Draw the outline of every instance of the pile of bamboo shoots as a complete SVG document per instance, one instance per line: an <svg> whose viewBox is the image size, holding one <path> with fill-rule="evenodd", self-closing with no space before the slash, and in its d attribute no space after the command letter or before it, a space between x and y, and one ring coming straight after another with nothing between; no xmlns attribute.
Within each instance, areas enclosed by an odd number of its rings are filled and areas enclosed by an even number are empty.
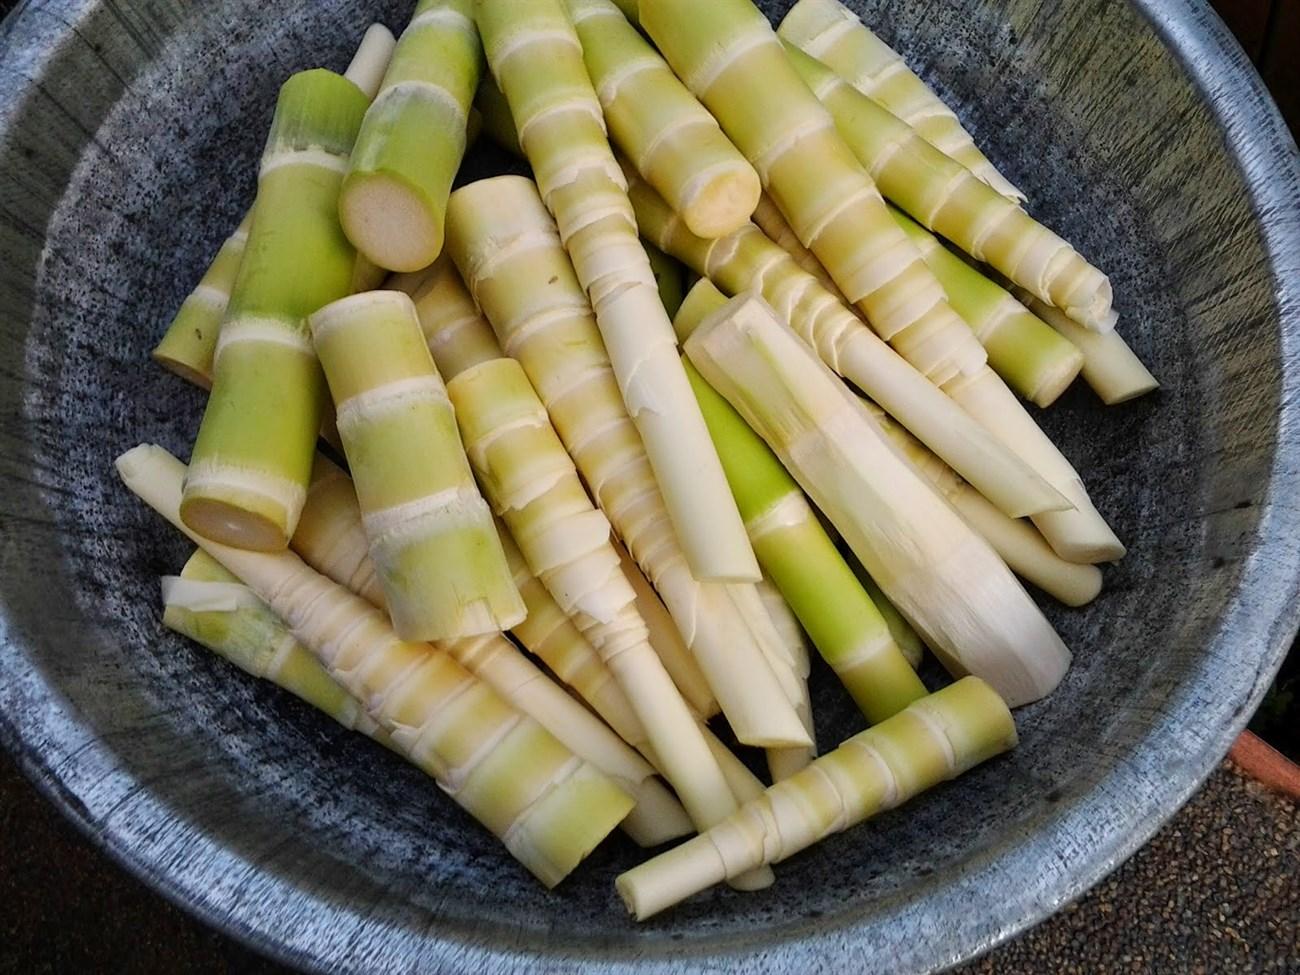
<svg viewBox="0 0 1300 975"><path fill-rule="evenodd" d="M777 29L747 0L420 0L400 37L372 26L345 74L307 70L285 80L260 164L256 201L176 315L154 358L211 392L187 465L151 444L126 451L116 465L124 484L199 547L177 576L163 579L164 624L300 697L423 769L545 885L559 884L616 826L645 848L692 837L619 876L617 891L639 919L721 881L749 891L773 883L772 864L1015 746L1011 709L1046 697L1065 675L1071 655L1021 581L1072 607L1091 601L1125 547L1090 500L1081 476L1041 430L1021 401L1046 408L1081 374L1108 405L1154 390L1156 382L1118 334L1109 279L1025 209L1026 200L908 65L837 0L798 0ZM866 731L818 746L808 682L814 649L861 712ZM499 176L451 188L479 130L528 162L533 177ZM765 750L769 787L714 733L724 721L738 745ZM923 643L956 681L932 692L916 673Z"/></svg>

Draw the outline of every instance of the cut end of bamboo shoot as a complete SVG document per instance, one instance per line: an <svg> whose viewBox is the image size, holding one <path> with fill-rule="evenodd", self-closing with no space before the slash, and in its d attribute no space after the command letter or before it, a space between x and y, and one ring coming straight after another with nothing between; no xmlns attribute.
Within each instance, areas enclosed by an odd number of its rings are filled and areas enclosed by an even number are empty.
<svg viewBox="0 0 1300 975"><path fill-rule="evenodd" d="M349 175L339 199L339 217L347 237L362 254L381 267L400 272L418 271L428 266L441 252L443 241L443 214L432 211L427 205L424 194L391 174L377 173Z"/></svg>
<svg viewBox="0 0 1300 975"><path fill-rule="evenodd" d="M703 174L692 190L690 201L679 214L691 232L701 237L710 239L724 236L744 225L753 213L762 191L761 182L752 167L746 165L727 168L712 174Z"/></svg>
<svg viewBox="0 0 1300 975"><path fill-rule="evenodd" d="M287 547L290 534L286 529L289 515L286 506L276 497L252 490L242 491L224 491L229 499L210 497L197 490L188 493L181 507L181 516L187 526L205 538L237 548L266 552L280 551Z"/></svg>

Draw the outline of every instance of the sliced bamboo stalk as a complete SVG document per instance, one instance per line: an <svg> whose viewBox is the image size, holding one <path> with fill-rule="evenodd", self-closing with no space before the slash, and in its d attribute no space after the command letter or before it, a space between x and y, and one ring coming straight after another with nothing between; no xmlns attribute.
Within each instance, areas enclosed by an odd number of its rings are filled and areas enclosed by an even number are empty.
<svg viewBox="0 0 1300 975"><path fill-rule="evenodd" d="M1102 574L1095 565L1068 562L1057 555L1034 527L1022 519L1011 519L1001 513L909 434L874 405L864 401L863 405L873 416L877 424L912 465L957 512L968 525L984 538L1015 573L1066 605L1075 607L1084 605L1096 598L1102 587Z"/></svg>
<svg viewBox="0 0 1300 975"><path fill-rule="evenodd" d="M473 19L473 0L419 0L410 22L401 35L379 91L362 124L339 198L339 216L347 236L362 254L381 267L412 272L430 264L441 251L446 200L466 149L468 114L482 71L482 53Z"/></svg>
<svg viewBox="0 0 1300 975"><path fill-rule="evenodd" d="M593 311L627 409L640 434L692 573L703 581L755 581L760 573L678 359L668 318L659 299L649 261L640 244L621 172L606 141L600 107L582 60L582 47L559 0L478 0L476 16L492 72L505 95L546 206L555 217L559 233Z"/></svg>
<svg viewBox="0 0 1300 975"><path fill-rule="evenodd" d="M1014 707L1050 694L1069 666L1070 652L997 554L948 507L890 445L861 404L760 299L742 296L705 321L686 343L687 353L706 381L729 402L776 453L896 605L922 634L952 673L982 676Z"/></svg>
<svg viewBox="0 0 1300 975"><path fill-rule="evenodd" d="M447 249L507 353L519 361L548 409L550 418L593 495L640 566L658 590L740 741L758 746L804 744L807 736L756 644L748 622L734 610L724 584L699 582L693 577L678 542L640 440L620 396L590 308L533 183L520 177L500 177L464 186L450 196Z"/></svg>
<svg viewBox="0 0 1300 975"><path fill-rule="evenodd" d="M761 294L836 373L857 386L889 412L1011 517L1068 505L1064 498L1004 445L881 340L810 274L798 267L782 249L751 225L732 235L712 241L693 236L643 181L632 181L630 193L642 231L653 242L731 295L753 289ZM673 325L679 330L698 315L685 302Z"/></svg>
<svg viewBox="0 0 1300 975"><path fill-rule="evenodd" d="M615 539L610 539L620 557L620 567L631 585L636 596L636 607L648 629L650 643L687 703L703 720L720 713L720 708L704 674L682 637L669 612L652 586L625 547Z"/></svg>
<svg viewBox="0 0 1300 975"><path fill-rule="evenodd" d="M648 642L648 632L635 607L635 595L620 570L618 556L609 543L609 522L591 503L571 461L518 361L499 359L481 364L453 378L448 388L472 465L481 485L535 573L600 654L629 699L667 775L697 826L703 830L736 809L736 802L689 709Z"/></svg>
<svg viewBox="0 0 1300 975"><path fill-rule="evenodd" d="M312 654L300 645L286 626L257 596L201 548L188 559L179 575L162 578L163 624L209 649L252 676L268 680L316 708L346 728L358 731L392 748L388 734L365 712L359 701L347 692Z"/></svg>
<svg viewBox="0 0 1300 975"><path fill-rule="evenodd" d="M994 690L978 678L968 677L911 704L906 710L856 735L797 775L774 785L719 826L618 876L615 886L631 913L641 921L718 882L759 865L779 862L822 839L893 807L1016 746L1017 736L1013 718Z"/></svg>
<svg viewBox="0 0 1300 975"><path fill-rule="evenodd" d="M761 564L772 578L820 652L871 724L881 721L926 694L926 690L894 642L884 620L818 522L797 484L766 444L693 368L689 374L720 453Z"/></svg>
<svg viewBox="0 0 1300 975"><path fill-rule="evenodd" d="M306 331L305 316L350 291L356 259L338 224L335 207L344 165L368 101L353 83L329 71L315 70L294 74L282 87L262 163L249 238L217 344L212 389L186 477L182 515L189 528L227 544L262 550L282 550L294 530L305 496L325 400L324 381Z"/></svg>
<svg viewBox="0 0 1300 975"><path fill-rule="evenodd" d="M817 256L844 295L865 313L873 328L937 385L982 368L987 358L983 349L948 303L942 289L910 242L889 217L873 181L836 132L835 123L796 72L765 16L748 0L715 0L704 6L689 0L646 0L639 5L640 23L676 72L719 121L724 131L755 166L769 195L789 221L801 242Z"/></svg>
<svg viewBox="0 0 1300 975"><path fill-rule="evenodd" d="M989 354L989 366L1017 393L1039 407L1049 407L1073 381L1083 366L1084 357L1077 347L1037 317L1007 291L949 250L936 237L891 205L890 214L917 246L926 262L944 287L953 306L970 326Z"/></svg>
<svg viewBox="0 0 1300 975"><path fill-rule="evenodd" d="M1111 306L1112 292L1109 280L1057 235L1028 215L1025 211L974 176L960 164L925 142L912 128L851 86L824 64L792 46L786 46L791 64L833 117L840 135L889 200L920 222L1091 329L1105 332L1113 328L1117 317Z"/></svg>
<svg viewBox="0 0 1300 975"><path fill-rule="evenodd" d="M836 0L799 0L788 12L777 29L780 36L812 56L824 61L857 89L912 126L929 144L959 162L995 191L1019 204L1026 199L1025 195L1005 178L979 149L954 112L910 70L904 60L861 22L855 13Z"/></svg>
<svg viewBox="0 0 1300 975"><path fill-rule="evenodd" d="M584 60L614 142L692 230L704 238L726 235L749 221L761 191L758 174L722 132L714 118L678 80L666 63L610 0L565 0L565 5L582 45Z"/></svg>
<svg viewBox="0 0 1300 975"><path fill-rule="evenodd" d="M406 639L443 640L501 631L524 619L524 606L512 582L488 508L474 484L443 382L432 361L412 301L402 292L378 290L335 301L309 317L312 338L338 411L339 432L355 479L371 553L396 631Z"/></svg>
<svg viewBox="0 0 1300 975"><path fill-rule="evenodd" d="M1116 405L1157 389L1161 385L1117 332L1099 333L1079 325L1058 309L1046 304L1022 289L1016 289L1016 295L1041 319L1080 349L1083 356L1082 374L1085 380L1106 405Z"/></svg>
<svg viewBox="0 0 1300 975"><path fill-rule="evenodd" d="M450 654L522 712L534 718L568 748L615 779L638 803L622 827L641 845L656 845L670 833L692 830L684 810L653 777L652 770L615 735L531 664L502 635L494 633L471 638L438 642L434 647ZM315 477L292 548L309 566L381 609L387 608L369 556L360 505L350 477L329 461L319 456ZM607 706L600 716L628 714L632 731L642 734L625 700L606 690L607 679L594 672L604 668L597 657L593 667L577 660L565 668L578 687L594 691L591 702ZM550 666L557 656L549 653L541 658ZM508 553L513 547L504 536L501 543ZM625 738L634 748L636 740ZM585 652L595 657L588 645Z"/></svg>
<svg viewBox="0 0 1300 975"><path fill-rule="evenodd" d="M189 381L205 389L211 389L213 362L221 321L226 311L245 247L251 218L251 210L223 245L197 286L186 299L153 353L155 361ZM372 24L365 33L359 47L344 74L370 99L374 97L396 41L382 24ZM368 269L359 260L353 284L370 284L372 280Z"/></svg>
<svg viewBox="0 0 1300 975"><path fill-rule="evenodd" d="M421 644L400 641L381 612L311 569L289 551L266 553L232 548L207 539L185 526L180 515L184 466L160 447L144 444L117 458L117 471L128 488L243 581L286 622L297 639L312 652L422 770L436 778L443 791L501 839L514 856L547 887L558 884L632 809L634 800L604 773L572 754L536 721L520 714L448 655Z"/></svg>

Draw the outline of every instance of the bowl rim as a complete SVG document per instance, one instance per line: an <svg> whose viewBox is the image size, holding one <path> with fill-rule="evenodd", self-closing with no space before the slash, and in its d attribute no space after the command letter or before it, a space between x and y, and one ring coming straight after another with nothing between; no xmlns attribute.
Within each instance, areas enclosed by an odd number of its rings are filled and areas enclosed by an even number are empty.
<svg viewBox="0 0 1300 975"><path fill-rule="evenodd" d="M1165 726L1156 727L1083 798L1052 829L1053 836L1071 828L1071 821L1092 817L1107 824L1099 843L1082 858L1070 877L1045 890L1007 889L993 920L963 930L948 953L923 960L931 971L973 959L1038 923L1083 894L1144 845L1200 787L1221 760L1261 700L1300 625L1300 565L1285 543L1287 518L1300 510L1300 152L1253 65L1206 0L1130 0L1197 88L1225 137L1225 150L1240 168L1270 264L1280 325L1281 387L1276 449L1265 498L1259 505L1258 542L1244 566L1206 653L1229 654L1228 644L1262 648L1246 699L1228 703L1208 694L1204 715L1214 724L1181 759L1185 775L1169 776L1158 759L1188 743ZM182 884L113 827L97 819L48 763L22 720L0 712L0 742L29 781L97 848L137 879L192 916L276 961L313 971L338 970L347 961L277 940L255 907L227 912L206 900L192 877ZM505 970L537 963L610 972L687 971L745 957L744 951L690 950L671 956L580 961L482 945L458 945L459 963ZM745 964L758 972L830 968L852 958L871 957L864 928L851 922L833 931L820 926L782 941L759 942L764 955ZM0 39L11 38L17 25L38 13L67 12L62 24L72 25L101 0L53 0L37 6L21 0L0 26ZM954 903L989 881L989 867L984 864L954 885L943 898ZM1110 796L1144 795L1117 817L1103 807ZM1014 868L1028 853L1023 845L1005 856L1001 866ZM93 738L85 753L111 758L111 748ZM47 703L58 696L53 684L40 683L37 698ZM0 643L11 643L5 633L7 608L0 604ZM0 136L12 116L0 111ZM43 50L53 50L65 32L59 32ZM11 53L0 46L0 69ZM1145 794L1130 788L1141 781Z"/></svg>

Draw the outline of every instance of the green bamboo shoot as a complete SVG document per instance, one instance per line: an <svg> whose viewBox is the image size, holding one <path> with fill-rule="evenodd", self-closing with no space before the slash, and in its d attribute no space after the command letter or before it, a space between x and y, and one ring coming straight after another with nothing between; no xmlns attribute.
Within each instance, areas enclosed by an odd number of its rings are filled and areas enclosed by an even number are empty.
<svg viewBox="0 0 1300 975"><path fill-rule="evenodd" d="M903 59L870 30L838 0L799 0L789 11L777 29L780 36L812 56L824 61L856 88L913 127L929 144L958 162L1001 195L1019 204L1027 197L1005 178L979 149L954 112L909 69Z"/></svg>
<svg viewBox="0 0 1300 975"><path fill-rule="evenodd" d="M1014 747L1018 740L1013 718L994 690L978 678L968 677L917 701L898 714L858 734L793 777L775 784L717 827L618 876L616 889L638 921L645 919L714 884L759 865L779 862L820 840L885 811Z"/></svg>
<svg viewBox="0 0 1300 975"><path fill-rule="evenodd" d="M918 668L923 660L925 648L921 638L856 559L849 555L846 559L870 600L881 614L895 643L913 668Z"/></svg>
<svg viewBox="0 0 1300 975"><path fill-rule="evenodd" d="M365 115L339 199L339 216L346 234L359 251L380 267L411 272L429 265L441 252L446 201L466 148L468 114L482 71L482 53L473 19L473 0L420 0L406 29L402 33L378 94Z"/></svg>
<svg viewBox="0 0 1300 975"><path fill-rule="evenodd" d="M571 461L519 363L510 358L482 363L452 379L448 388L472 466L487 495L535 573L604 659L629 699L672 783L699 829L705 829L734 810L736 801L685 703L648 641L648 632L635 607L635 595L620 570L618 556L609 543L609 522L591 503Z"/></svg>
<svg viewBox="0 0 1300 975"><path fill-rule="evenodd" d="M970 326L988 353L990 367L1017 393L1039 407L1049 407L1073 381L1083 366L1084 358L1079 349L1035 315L1003 288L947 249L939 240L900 211L890 206L891 215L917 246L926 262L944 287L953 306Z"/></svg>
<svg viewBox="0 0 1300 975"><path fill-rule="evenodd" d="M693 231L703 237L720 237L747 223L762 192L758 174L722 132L714 118L679 81L668 66L610 0L565 0L565 5L582 44L584 59L613 141Z"/></svg>
<svg viewBox="0 0 1300 975"><path fill-rule="evenodd" d="M532 165L544 203L555 218L561 238L592 309L627 409L639 432L692 573L703 581L755 581L760 574L676 353L671 326L660 300L648 258L641 246L620 170L606 141L601 109L582 60L582 47L559 0L478 0L476 16L491 69L511 108L521 144Z"/></svg>
<svg viewBox="0 0 1300 975"><path fill-rule="evenodd" d="M920 137L913 129L840 78L832 69L794 47L786 47L791 64L835 120L836 127L853 154L877 182L885 196L921 223L1089 328L1103 332L1113 328L1117 317L1111 306L1112 290L1109 280L1061 238Z"/></svg>
<svg viewBox="0 0 1300 975"><path fill-rule="evenodd" d="M211 389L214 354L222 319L229 303L231 289L238 274L246 245L251 219L251 212L223 244L199 283L184 301L166 332L151 354L155 361L193 384L205 389Z"/></svg>
<svg viewBox="0 0 1300 975"><path fill-rule="evenodd" d="M1016 295L1041 319L1080 349L1083 356L1082 374L1085 380L1106 405L1116 405L1158 389L1159 383L1118 332L1099 333L1081 326L1059 310L1042 302L1021 288Z"/></svg>
<svg viewBox="0 0 1300 975"><path fill-rule="evenodd" d="M488 508L474 484L445 388L431 358L412 302L403 292L381 291L357 295L332 303L309 317L312 337L338 411L338 426L360 499L370 550L396 631L406 639L443 640L505 630L524 618L524 606L513 584Z"/></svg>
<svg viewBox="0 0 1300 975"><path fill-rule="evenodd" d="M282 86L260 171L258 193L245 251L215 350L213 386L186 476L182 515L187 526L206 537L240 547L270 551L285 548L302 508L325 403L324 380L306 331L305 316L351 291L356 258L337 221L336 206L341 175L368 101L352 82L326 70L296 73Z"/></svg>
<svg viewBox="0 0 1300 975"><path fill-rule="evenodd" d="M684 810L653 777L651 769L616 736L518 652L512 644L497 632L469 638L437 642L434 647L447 653L499 693L510 705L536 720L570 750L608 774L636 799L637 806L621 826L641 845L654 845L691 828ZM369 556L360 505L350 477L329 461L320 456L298 531L290 542L293 549L309 566L381 609L387 608ZM597 657L594 666L575 665L585 671L577 686L601 690L591 703L607 705L610 714L630 713L630 705L604 689L605 681L593 671L603 666ZM507 554L512 546L502 537ZM554 656L542 657L549 666ZM625 738L634 746L636 738Z"/></svg>
<svg viewBox="0 0 1300 975"><path fill-rule="evenodd" d="M824 658L871 724L883 720L926 694L925 688L897 647L885 622L817 520L798 485L769 448L726 401L692 368L688 373L719 451L759 560Z"/></svg>
<svg viewBox="0 0 1300 975"><path fill-rule="evenodd" d="M917 628L951 673L982 676L1014 707L1050 694L1068 668L1070 653L1040 611L993 549L957 516L895 451L859 402L759 298L742 295L705 321L686 342L686 351L708 384L725 398L774 451L895 604Z"/></svg>
<svg viewBox="0 0 1300 975"><path fill-rule="evenodd" d="M144 444L117 458L117 471L128 488L232 572L288 624L295 637L324 664L334 678L358 700L416 765L436 779L444 792L498 836L515 857L546 886L556 886L631 810L635 801L610 778L569 751L533 719L521 715L447 654L399 639L379 609L311 570L292 552L252 552L212 542L186 526L180 515L184 466L160 447Z"/></svg>
<svg viewBox="0 0 1300 975"><path fill-rule="evenodd" d="M759 746L802 743L807 735L768 666L747 621L734 607L725 584L698 582L691 574L635 427L629 419L590 308L534 184L522 177L500 177L468 185L454 192L449 201L447 249L507 353L520 362L547 409L552 423L596 500L639 565L658 590L740 742Z"/></svg>
<svg viewBox="0 0 1300 975"><path fill-rule="evenodd" d="M694 236L645 183L634 179L629 188L642 232L653 242L731 295L752 289L759 292L836 373L863 390L1012 518L1069 504L1010 450L880 339L816 280L752 224L725 238L710 241ZM685 302L674 324L680 326L688 306Z"/></svg>
<svg viewBox="0 0 1300 975"><path fill-rule="evenodd" d="M391 746L388 735L310 652L301 646L283 622L242 583L200 548L190 556L178 577L163 577L164 625L215 652L250 675L273 682L329 716L344 727L359 732Z"/></svg>
<svg viewBox="0 0 1300 975"><path fill-rule="evenodd" d="M251 211L223 245L197 286L186 299L153 353L154 360L189 381L205 389L211 389L213 361L221 321L226 311L245 247L251 218ZM368 99L374 98L396 41L382 24L373 24L367 30L344 76L359 87ZM359 261L353 284L372 284L368 269L360 266L366 262Z"/></svg>
<svg viewBox="0 0 1300 975"><path fill-rule="evenodd" d="M704 6L691 0L644 0L639 7L640 23L679 76L715 116L726 133L757 169L766 190L805 246L814 253L847 298L860 308L876 331L937 385L984 367L986 353L947 302L944 292L914 247L889 216L876 186L836 131L835 123L796 72L765 16L748 0L713 0Z"/></svg>

